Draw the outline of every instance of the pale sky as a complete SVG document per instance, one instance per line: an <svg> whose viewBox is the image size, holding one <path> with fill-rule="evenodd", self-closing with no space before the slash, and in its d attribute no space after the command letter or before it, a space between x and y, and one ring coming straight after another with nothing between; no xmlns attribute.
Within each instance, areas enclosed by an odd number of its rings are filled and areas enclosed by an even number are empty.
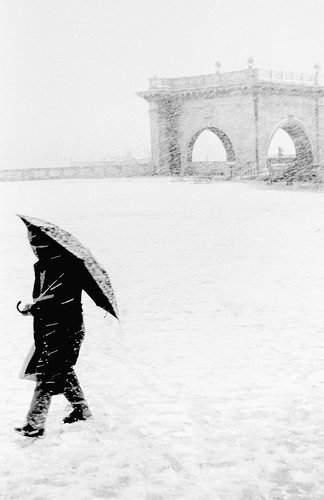
<svg viewBox="0 0 324 500"><path fill-rule="evenodd" d="M0 168L55 166L69 165L71 160L93 160L130 153L137 158L150 156L149 105L134 93L148 88L148 78L152 76L171 77L213 73L215 61L221 61L221 71L245 69L247 56L254 56L255 67L312 73L314 64L319 62L324 75L324 0L50 0L0 0L0 46L1 70L0 93L0 130L1 134Z"/></svg>

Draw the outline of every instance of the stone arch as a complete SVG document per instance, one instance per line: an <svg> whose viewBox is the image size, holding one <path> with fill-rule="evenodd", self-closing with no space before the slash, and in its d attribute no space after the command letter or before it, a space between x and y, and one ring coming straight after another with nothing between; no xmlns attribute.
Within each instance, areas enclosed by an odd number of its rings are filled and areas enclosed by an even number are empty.
<svg viewBox="0 0 324 500"><path fill-rule="evenodd" d="M204 127L194 134L194 135L189 142L187 150L187 163L189 166L192 162L192 157L194 145L196 141L202 132L208 130L212 132L219 138L223 145L226 153L226 161L235 162L235 153L231 142L229 138L226 133L219 129L215 127Z"/></svg>
<svg viewBox="0 0 324 500"><path fill-rule="evenodd" d="M268 143L278 128L283 128L291 137L297 150L297 161L311 165L322 167L324 160L324 136L322 132L322 114L321 100L324 96L324 86L319 86L314 76L272 71L264 71L250 66L245 70L214 74L175 78L152 78L148 90L137 94L149 102L150 108L152 161L154 172L169 173L184 173L191 165L193 145L200 132L205 129L213 131L222 141L227 151L227 160L236 160L227 164L233 163L233 172L238 175L244 175L246 167L258 177L267 167ZM218 129L211 126L215 123L230 134L230 140ZM295 114L301 121L295 120Z"/></svg>
<svg viewBox="0 0 324 500"><path fill-rule="evenodd" d="M304 124L299 120L293 117L288 118L280 121L273 130L270 135L267 145L266 153L267 155L272 140L277 131L281 129L285 131L289 135L293 142L295 148L297 164L308 166L313 164L314 158L311 145L311 142L306 132Z"/></svg>

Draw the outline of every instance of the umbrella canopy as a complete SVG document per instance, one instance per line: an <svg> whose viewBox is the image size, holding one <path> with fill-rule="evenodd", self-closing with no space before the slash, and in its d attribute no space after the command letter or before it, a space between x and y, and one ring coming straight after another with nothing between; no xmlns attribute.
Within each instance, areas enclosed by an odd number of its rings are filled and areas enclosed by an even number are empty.
<svg viewBox="0 0 324 500"><path fill-rule="evenodd" d="M33 228L39 230L74 256L83 262L87 274L87 278L90 282L91 298L98 305L118 319L118 310L114 291L112 287L111 282L107 273L103 268L96 260L88 249L87 249L71 234L52 223L36 218L18 214L29 230L33 232Z"/></svg>

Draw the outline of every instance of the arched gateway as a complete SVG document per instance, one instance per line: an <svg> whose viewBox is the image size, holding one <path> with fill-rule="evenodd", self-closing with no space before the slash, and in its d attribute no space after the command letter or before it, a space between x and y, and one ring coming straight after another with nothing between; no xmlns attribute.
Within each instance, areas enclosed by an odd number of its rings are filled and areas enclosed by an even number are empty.
<svg viewBox="0 0 324 500"><path fill-rule="evenodd" d="M321 100L324 95L324 87L318 86L318 71L313 75L266 71L250 67L245 70L226 73L217 72L209 75L181 78L151 78L149 90L136 93L147 100L150 106L151 140L152 161L155 172L166 173L185 174L191 165L193 144L201 132L206 129L214 132L222 142L226 152L227 160L235 164L235 171L242 173L253 170L257 174L266 170L268 148L274 134L281 128L289 134L295 146L297 160L307 164L324 165L324 127Z"/></svg>

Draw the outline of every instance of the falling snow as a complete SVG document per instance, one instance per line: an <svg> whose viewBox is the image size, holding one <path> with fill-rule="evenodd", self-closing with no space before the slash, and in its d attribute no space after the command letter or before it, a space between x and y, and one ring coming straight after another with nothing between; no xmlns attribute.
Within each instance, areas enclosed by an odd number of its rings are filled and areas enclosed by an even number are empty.
<svg viewBox="0 0 324 500"><path fill-rule="evenodd" d="M323 330L324 254L324 199L322 193L249 186L245 184L177 182L169 178L152 179L79 180L1 184L1 312L3 348L1 352L2 382L0 491L3 499L51 500L60 498L88 500L101 498L163 500L311 499L318 500L324 498L324 369ZM18 379L18 371L32 340L32 323L15 311L16 301L30 299L33 277L33 256L16 213L23 213L53 221L69 230L90 248L109 273L117 296L121 322L107 316L84 295L86 336L76 369L94 415L94 420L66 426L61 423L68 410L63 396L53 398L44 439L33 441L14 434L13 427L24 422L34 383Z"/></svg>

